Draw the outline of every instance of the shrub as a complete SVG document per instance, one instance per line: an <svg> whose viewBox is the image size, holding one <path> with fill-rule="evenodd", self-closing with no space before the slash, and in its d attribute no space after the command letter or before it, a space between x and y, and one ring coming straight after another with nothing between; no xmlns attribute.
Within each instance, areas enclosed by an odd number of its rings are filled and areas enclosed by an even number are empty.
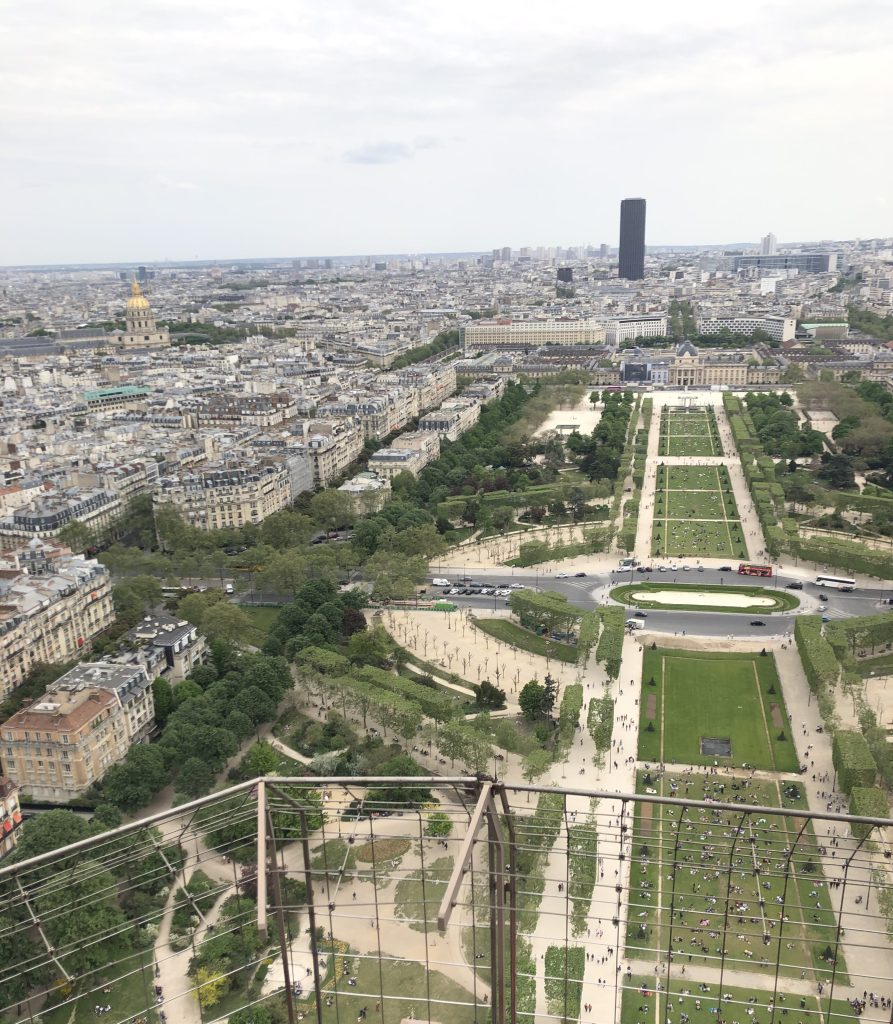
<svg viewBox="0 0 893 1024"><path fill-rule="evenodd" d="M877 766L865 739L860 732L840 730L835 733L832 747L833 763L838 776L838 782L842 790L849 795L855 787L870 787L874 785L877 772Z"/></svg>

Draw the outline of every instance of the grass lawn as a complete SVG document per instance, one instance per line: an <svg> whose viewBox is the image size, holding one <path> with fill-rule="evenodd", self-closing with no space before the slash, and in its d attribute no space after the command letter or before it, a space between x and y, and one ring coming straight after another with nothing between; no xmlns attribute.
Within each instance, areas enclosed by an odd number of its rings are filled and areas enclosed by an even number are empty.
<svg viewBox="0 0 893 1024"><path fill-rule="evenodd" d="M690 765L748 765L767 770L796 771L798 764L774 657L748 654L646 649L643 663L642 694L640 701L639 760ZM731 756L701 752L701 737L725 739L731 742ZM778 739L783 731L786 739Z"/></svg>
<svg viewBox="0 0 893 1024"><path fill-rule="evenodd" d="M697 982L691 978L676 977L672 975L668 985L663 975L664 992L655 992L655 976L624 979L621 1012L621 1024L654 1024L655 1020L676 1020L682 1012L688 1016L690 1024L716 1024L716 1020L771 1020L772 1014L769 1005L777 999L776 1022L785 1019L779 1015L785 1009L789 1010L787 1017L796 1021L801 1019L818 1024L829 1018L818 1015L829 1013L828 1000L812 996L802 997L790 994L756 991L723 985L721 1001L719 985L708 985L706 991L700 991ZM830 1008L834 1022L856 1020L852 1007L844 1001L835 999ZM750 1010L756 1011L754 1017L747 1016ZM667 1007L667 988L671 1006ZM660 1003L658 1013L655 1003L658 998Z"/></svg>
<svg viewBox="0 0 893 1024"><path fill-rule="evenodd" d="M323 1024L343 1024L357 1020L360 1008L366 1007L366 1024L397 1024L411 1016L420 1021L432 1020L445 1024L471 1024L487 1015L488 1007L483 1004L483 992L479 990L476 1008L473 993L434 969L426 972L424 964L396 958L403 956L403 950L383 950L380 963L376 951L363 958L352 955L353 970L351 976L357 983L355 987L349 986L347 976L341 976L337 983L328 987L322 1010ZM296 1006L303 1011L312 1003L312 986L306 1004L299 999ZM315 1018L315 1012L311 1006L307 1017ZM489 971L481 979L486 982Z"/></svg>
<svg viewBox="0 0 893 1024"><path fill-rule="evenodd" d="M510 620L502 618L487 618L473 617L474 624L477 628L503 642L541 656L576 664L578 656L577 648L533 633Z"/></svg>
<svg viewBox="0 0 893 1024"><path fill-rule="evenodd" d="M382 838L362 844L354 849L354 856L358 862L380 864L381 862L393 860L403 856L410 848L411 844L408 839L399 837L397 838Z"/></svg>
<svg viewBox="0 0 893 1024"><path fill-rule="evenodd" d="M628 584L615 588L611 592L611 599L625 605L629 602L637 608L666 610L671 609L684 609L688 610L764 614L791 610L799 606L799 599L787 590L771 590L767 588L717 585L699 585L696 581L689 584L648 583ZM728 605L719 603L715 604L687 602L686 598L694 594L709 595L715 593L720 596L734 594L749 597L771 599L773 604ZM647 593L665 593L669 591L678 594L678 599L656 601L647 599Z"/></svg>
<svg viewBox="0 0 893 1024"><path fill-rule="evenodd" d="M99 1019L108 1024L131 1021L135 1017L142 1016L151 1024L155 1024L159 1019L154 1007L154 994L153 951L149 949L135 953L107 972L99 971L85 979L77 990L86 993L77 999L76 1003L42 1011L40 1018L45 1024L93 1024ZM111 1005L111 1011L98 1018L94 1013L94 1005ZM101 989L107 985L112 991L106 994ZM99 992L91 991L98 986Z"/></svg>
<svg viewBox="0 0 893 1024"><path fill-rule="evenodd" d="M861 660L857 661L857 669L860 675L864 678L868 678L873 675L878 676L893 674L893 654L886 654L878 657Z"/></svg>
<svg viewBox="0 0 893 1024"><path fill-rule="evenodd" d="M652 553L656 555L684 557L736 557L746 559L748 555L726 466L691 467L683 466L658 466L656 480L655 508L652 532Z"/></svg>
<svg viewBox="0 0 893 1024"><path fill-rule="evenodd" d="M275 607L244 605L237 605L248 617L256 628L260 630L266 635L277 620L282 609L279 607Z"/></svg>
<svg viewBox="0 0 893 1024"><path fill-rule="evenodd" d="M700 966L719 967L724 957L727 968L774 974L777 962L782 975L798 978L803 970L810 982L829 981L833 967L821 958L827 947L836 948L836 925L814 833L799 817L752 816L746 813L749 804L771 807L806 807L802 787L794 783L791 797L780 790L793 784L699 774L639 773L636 791L683 798L741 803L741 813L699 808L681 808L675 806L637 805L635 813L626 956L653 959L656 948L664 959L671 943L675 968L687 967L692 985ZM840 950L835 983L849 985Z"/></svg>
<svg viewBox="0 0 893 1024"><path fill-rule="evenodd" d="M437 859L426 866L424 874L420 871L413 871L396 884L394 916L408 922L411 929L423 932L437 930L437 913L453 867L453 859L450 855Z"/></svg>
<svg viewBox="0 0 893 1024"><path fill-rule="evenodd" d="M714 412L711 408L686 411L674 411L663 409L660 426L659 456L715 456L723 454Z"/></svg>

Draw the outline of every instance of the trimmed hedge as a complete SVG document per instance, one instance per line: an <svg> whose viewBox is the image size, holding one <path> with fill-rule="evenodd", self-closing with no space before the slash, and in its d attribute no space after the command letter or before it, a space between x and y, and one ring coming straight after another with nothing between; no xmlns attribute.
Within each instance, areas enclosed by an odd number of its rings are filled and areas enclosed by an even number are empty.
<svg viewBox="0 0 893 1024"><path fill-rule="evenodd" d="M877 766L866 740L858 731L840 730L835 733L832 747L833 763L838 776L839 787L847 794L852 794L853 788L873 787L877 773Z"/></svg>
<svg viewBox="0 0 893 1024"><path fill-rule="evenodd" d="M883 818L890 818L890 808L886 794L880 789L876 787L863 787L855 786L849 794L849 813L856 816ZM853 823L850 827L855 838L860 839L866 839L875 828L865 824Z"/></svg>
<svg viewBox="0 0 893 1024"><path fill-rule="evenodd" d="M611 606L598 609L598 613L602 623L602 630L596 651L596 661L604 664L605 671L612 680L618 678L621 666L622 648L624 633L625 609Z"/></svg>
<svg viewBox="0 0 893 1024"><path fill-rule="evenodd" d="M795 640L810 688L814 694L819 695L834 687L839 677L839 666L833 647L822 634L821 616L800 615L795 622Z"/></svg>

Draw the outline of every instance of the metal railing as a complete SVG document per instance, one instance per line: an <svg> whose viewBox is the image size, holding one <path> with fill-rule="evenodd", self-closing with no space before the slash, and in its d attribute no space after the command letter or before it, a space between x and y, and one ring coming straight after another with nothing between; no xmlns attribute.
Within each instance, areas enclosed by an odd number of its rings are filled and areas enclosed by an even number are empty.
<svg viewBox="0 0 893 1024"><path fill-rule="evenodd" d="M253 1007L252 1021L383 1022L417 1019L446 1024L543 1019L689 1024L716 1020L763 1022L893 1020L893 949L887 937L890 910L888 820L810 812L797 805L796 783L776 783L777 807L753 802L768 790L747 776L688 772L649 778L643 794L513 785L469 777L259 779L19 862L0 864L0 1020L78 1021L92 1013L112 1024L129 1021L211 1022ZM30 826L48 836L52 818Z"/></svg>

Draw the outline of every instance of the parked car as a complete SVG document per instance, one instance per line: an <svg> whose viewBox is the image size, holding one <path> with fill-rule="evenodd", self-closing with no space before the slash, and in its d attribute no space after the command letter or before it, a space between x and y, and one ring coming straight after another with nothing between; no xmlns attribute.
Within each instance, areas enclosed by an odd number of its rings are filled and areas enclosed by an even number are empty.
<svg viewBox="0 0 893 1024"><path fill-rule="evenodd" d="M698 573L699 572L703 572L705 571L705 567L701 565L700 564L697 568Z"/></svg>
<svg viewBox="0 0 893 1024"><path fill-rule="evenodd" d="M513 583L509 585L511 589L524 589L526 585L519 583Z"/></svg>
<svg viewBox="0 0 893 1024"><path fill-rule="evenodd" d="M718 571L725 572L731 572L732 570L732 566L728 565L722 565L724 566L720 566Z"/></svg>

